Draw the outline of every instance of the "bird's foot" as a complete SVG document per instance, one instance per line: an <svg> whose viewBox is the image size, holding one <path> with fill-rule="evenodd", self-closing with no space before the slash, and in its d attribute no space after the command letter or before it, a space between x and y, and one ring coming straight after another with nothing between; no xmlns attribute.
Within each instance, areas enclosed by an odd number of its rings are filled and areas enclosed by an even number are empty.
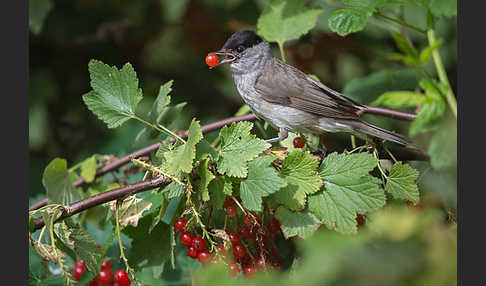
<svg viewBox="0 0 486 286"><path fill-rule="evenodd" d="M270 143L278 142L283 140L287 138L288 136L288 131L284 129L280 128L278 133L278 137L273 138L265 140L265 142Z"/></svg>

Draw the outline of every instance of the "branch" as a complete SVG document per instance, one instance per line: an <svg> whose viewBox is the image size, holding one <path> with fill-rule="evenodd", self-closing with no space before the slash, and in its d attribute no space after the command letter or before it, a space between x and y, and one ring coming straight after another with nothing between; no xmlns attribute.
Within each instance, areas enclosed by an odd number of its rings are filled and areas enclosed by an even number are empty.
<svg viewBox="0 0 486 286"><path fill-rule="evenodd" d="M161 143L157 142L113 161L100 168L96 172L95 177L98 177L115 170L128 163L133 159L147 155L155 151L160 147ZM253 114L249 114L240 116L228 118L201 126L201 131L203 134L218 130L223 127L232 123L242 121L254 121L258 118ZM411 120L415 119L416 114L402 112L394 110L383 108L366 106L365 113L374 114L402 120ZM35 210L48 204L48 199L45 198L33 204L29 207L29 211ZM85 179L81 177L81 178L72 183L74 187L78 187L86 183ZM188 131L183 131L181 135L182 138L188 138ZM414 160L413 152L411 153L405 158L413 158L408 160ZM423 156L419 158L415 160L422 160Z"/></svg>
<svg viewBox="0 0 486 286"><path fill-rule="evenodd" d="M146 180L132 184L126 185L122 187L101 193L91 197L73 203L67 206L65 206L62 214L56 222L98 205L114 200L123 198L127 196L135 194L141 192L153 189L157 187L164 186L168 185L172 180L162 176L160 176L155 178ZM42 218L35 219L35 230L42 228L45 224Z"/></svg>

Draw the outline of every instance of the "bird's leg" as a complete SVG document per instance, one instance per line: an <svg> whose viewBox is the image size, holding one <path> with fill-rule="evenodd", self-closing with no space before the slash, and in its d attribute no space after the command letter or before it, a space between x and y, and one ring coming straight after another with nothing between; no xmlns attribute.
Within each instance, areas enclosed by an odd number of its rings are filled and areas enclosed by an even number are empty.
<svg viewBox="0 0 486 286"><path fill-rule="evenodd" d="M280 128L278 133L278 137L273 138L265 140L265 142L270 143L278 142L283 140L287 138L288 136L288 131L284 129Z"/></svg>

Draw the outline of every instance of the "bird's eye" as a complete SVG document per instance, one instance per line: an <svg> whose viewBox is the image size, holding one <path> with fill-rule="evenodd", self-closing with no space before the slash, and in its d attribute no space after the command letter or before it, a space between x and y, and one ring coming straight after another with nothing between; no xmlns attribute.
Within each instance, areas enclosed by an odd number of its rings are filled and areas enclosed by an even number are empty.
<svg viewBox="0 0 486 286"><path fill-rule="evenodd" d="M244 51L245 49L246 48L242 45L241 45L237 47L236 50L239 54L240 53Z"/></svg>

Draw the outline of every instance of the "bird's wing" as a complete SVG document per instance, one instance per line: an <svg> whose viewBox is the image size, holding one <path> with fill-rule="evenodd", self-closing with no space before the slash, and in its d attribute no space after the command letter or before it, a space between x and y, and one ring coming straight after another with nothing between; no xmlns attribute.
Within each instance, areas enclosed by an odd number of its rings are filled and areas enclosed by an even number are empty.
<svg viewBox="0 0 486 286"><path fill-rule="evenodd" d="M359 119L358 111L363 107L337 92L312 79L299 70L275 58L265 67L265 69L256 81L255 89L264 100L276 104L288 106L324 117L328 117L346 119Z"/></svg>

